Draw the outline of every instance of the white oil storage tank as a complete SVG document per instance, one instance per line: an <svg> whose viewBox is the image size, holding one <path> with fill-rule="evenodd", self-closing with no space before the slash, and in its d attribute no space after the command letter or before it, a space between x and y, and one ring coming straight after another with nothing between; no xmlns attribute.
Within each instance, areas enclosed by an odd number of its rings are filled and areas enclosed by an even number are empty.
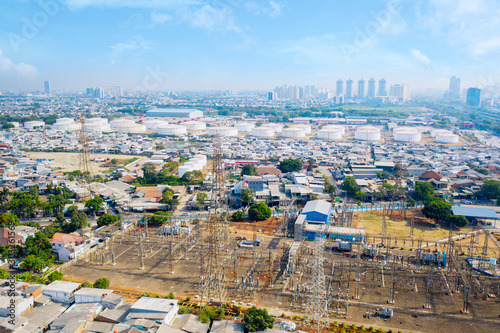
<svg viewBox="0 0 500 333"><path fill-rule="evenodd" d="M82 127L80 122L75 122L74 119L70 118L60 118L56 120L56 121L52 126L53 129L57 131L71 131L78 130Z"/></svg>
<svg viewBox="0 0 500 333"><path fill-rule="evenodd" d="M434 138L438 135L441 134L447 134L452 133L448 130L442 129L432 129L431 132L431 137Z"/></svg>
<svg viewBox="0 0 500 333"><path fill-rule="evenodd" d="M237 128L239 134L240 133L244 133L251 132L255 125L250 123L237 123L239 124L235 124L234 127Z"/></svg>
<svg viewBox="0 0 500 333"><path fill-rule="evenodd" d="M379 128L371 126L362 126L357 129L355 133L355 139L363 141L376 141L380 140L381 136L381 132Z"/></svg>
<svg viewBox="0 0 500 333"><path fill-rule="evenodd" d="M408 127L397 127L393 129L393 131L394 141L403 142L415 143L421 141L421 134L416 128Z"/></svg>
<svg viewBox="0 0 500 333"><path fill-rule="evenodd" d="M197 121L187 121L182 123L182 126L185 126L187 129L187 131L196 131L205 130L206 128L206 123Z"/></svg>
<svg viewBox="0 0 500 333"><path fill-rule="evenodd" d="M345 134L345 126L341 125L326 125L321 128L323 129L328 129L332 130L330 129L338 130L342 132L342 134Z"/></svg>
<svg viewBox="0 0 500 333"><path fill-rule="evenodd" d="M343 130L339 128L323 128L317 132L317 139L333 140L337 140L341 139L343 134Z"/></svg>
<svg viewBox="0 0 500 333"><path fill-rule="evenodd" d="M282 136L286 138L304 138L306 134L305 131L305 129L297 127L292 127L288 128L284 128L282 131Z"/></svg>
<svg viewBox="0 0 500 333"><path fill-rule="evenodd" d="M105 118L91 118L85 120L85 129L86 131L99 132L110 131L110 126L107 119Z"/></svg>
<svg viewBox="0 0 500 333"><path fill-rule="evenodd" d="M157 134L159 135L174 136L179 135L183 135L187 134L187 130L186 127L178 125L172 124L165 124L167 125L158 126L157 129Z"/></svg>
<svg viewBox="0 0 500 333"><path fill-rule="evenodd" d="M435 142L450 144L454 144L458 143L459 139L458 135L454 134L451 132L446 133L442 132L438 134L437 134L435 138Z"/></svg>
<svg viewBox="0 0 500 333"><path fill-rule="evenodd" d="M34 129L35 127L38 128L46 126L44 125L46 124L42 121L37 120L33 121L30 121L24 122L24 128L29 129Z"/></svg>
<svg viewBox="0 0 500 333"><path fill-rule="evenodd" d="M136 122L132 122L130 123L125 123L119 126L118 125L117 131L121 133L131 133L135 134L138 133L145 133L146 131L146 126L142 124L134 123Z"/></svg>
<svg viewBox="0 0 500 333"><path fill-rule="evenodd" d="M120 126L124 124L135 123L133 120L125 118L119 118L111 120L109 124L111 129L116 129Z"/></svg>
<svg viewBox="0 0 500 333"><path fill-rule="evenodd" d="M272 123L265 125L268 127L272 127L274 129L275 133L281 133L283 129L283 126L281 124L275 123L270 124Z"/></svg>
<svg viewBox="0 0 500 333"><path fill-rule="evenodd" d="M143 125L145 125L147 130L155 130L159 127L163 126L164 125L168 125L169 123L168 121L158 120L145 120L144 122L143 120Z"/></svg>
<svg viewBox="0 0 500 333"><path fill-rule="evenodd" d="M275 134L274 129L269 127L257 127L253 129L252 130L252 136L259 137L273 137Z"/></svg>
<svg viewBox="0 0 500 333"><path fill-rule="evenodd" d="M215 136L228 137L235 136L239 133L238 132L237 128L231 127L219 126L221 127L209 127L208 130L208 135L211 136Z"/></svg>
<svg viewBox="0 0 500 333"><path fill-rule="evenodd" d="M295 125L295 127L302 128L305 130L305 134L308 135L306 134L311 134L312 130L311 126L306 124L297 124L299 125Z"/></svg>

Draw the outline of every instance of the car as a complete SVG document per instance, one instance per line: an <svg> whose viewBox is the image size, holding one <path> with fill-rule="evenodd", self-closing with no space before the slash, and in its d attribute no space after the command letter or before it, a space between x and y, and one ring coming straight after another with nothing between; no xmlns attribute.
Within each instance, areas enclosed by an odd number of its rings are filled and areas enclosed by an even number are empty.
<svg viewBox="0 0 500 333"><path fill-rule="evenodd" d="M21 263L20 259L19 261L16 261L12 266L12 268L18 269Z"/></svg>

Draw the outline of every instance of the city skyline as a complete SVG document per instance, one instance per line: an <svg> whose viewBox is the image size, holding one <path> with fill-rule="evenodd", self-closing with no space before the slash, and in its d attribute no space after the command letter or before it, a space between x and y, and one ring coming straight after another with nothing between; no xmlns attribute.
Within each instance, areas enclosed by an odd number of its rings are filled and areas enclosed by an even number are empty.
<svg viewBox="0 0 500 333"><path fill-rule="evenodd" d="M496 1L484 0L472 2L426 1L410 4L399 1L356 1L342 5L326 2L309 5L286 1L242 1L238 0L188 1L43 0L39 2L28 0L2 3L0 31L0 90L41 90L44 81L50 81L52 91L83 91L90 86L123 86L124 90L208 90L212 89L271 90L279 82L291 82L298 85L316 84L334 91L337 77L383 77L390 82L406 82L417 92L430 88L447 90L452 75L462 78L461 87L483 87L500 81L496 60L500 54L500 22L493 17L500 7Z"/></svg>

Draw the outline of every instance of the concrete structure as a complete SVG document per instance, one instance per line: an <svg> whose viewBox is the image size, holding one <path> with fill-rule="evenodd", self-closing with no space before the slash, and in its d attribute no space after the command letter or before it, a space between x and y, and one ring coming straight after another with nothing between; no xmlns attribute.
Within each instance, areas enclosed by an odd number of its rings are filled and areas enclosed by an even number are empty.
<svg viewBox="0 0 500 333"><path fill-rule="evenodd" d="M239 133L244 133L251 132L255 125L250 123L239 123L234 125L238 130Z"/></svg>
<svg viewBox="0 0 500 333"><path fill-rule="evenodd" d="M480 94L481 96L481 90L477 88L469 88L467 92L466 103L468 106L475 107L479 107L481 103L481 99Z"/></svg>
<svg viewBox="0 0 500 333"><path fill-rule="evenodd" d="M379 128L371 126L364 126L358 128L355 133L355 139L363 141L376 141L380 140L381 136L381 132Z"/></svg>
<svg viewBox="0 0 500 333"><path fill-rule="evenodd" d="M206 123L198 121L189 121L181 123L181 125L186 127L187 129L187 131L197 131L206 130L207 126L206 127Z"/></svg>
<svg viewBox="0 0 500 333"><path fill-rule="evenodd" d="M173 124L166 124L157 127L157 135L174 136L183 135L187 134L187 128L184 126L177 125Z"/></svg>
<svg viewBox="0 0 500 333"><path fill-rule="evenodd" d="M274 129L273 129L270 127L258 127L252 129L252 136L259 137L273 137L275 134Z"/></svg>
<svg viewBox="0 0 500 333"><path fill-rule="evenodd" d="M233 127L219 126L221 127L209 127L208 130L208 135L210 136L214 136L229 137L238 135L238 129Z"/></svg>
<svg viewBox="0 0 500 333"><path fill-rule="evenodd" d="M70 282L66 281L60 281L58 280L53 282L48 285L42 287L42 291L43 295L47 295L54 301L65 303L74 303L74 293L80 285L79 283Z"/></svg>
<svg viewBox="0 0 500 333"><path fill-rule="evenodd" d="M148 117L164 117L185 118L196 118L203 117L203 111L195 109L178 109L158 108L149 110L145 112Z"/></svg>
<svg viewBox="0 0 500 333"><path fill-rule="evenodd" d="M107 296L113 292L113 290L107 289L85 288L81 288L74 293L75 301L76 304L83 303L102 303L106 296Z"/></svg>
<svg viewBox="0 0 500 333"><path fill-rule="evenodd" d="M292 127L288 128L284 128L282 132L282 136L286 138L304 138L306 134L305 130L302 128L295 127Z"/></svg>
<svg viewBox="0 0 500 333"><path fill-rule="evenodd" d="M394 140L400 142L409 142L413 143L422 141L421 140L421 134L416 128L406 127L398 127L393 129Z"/></svg>
<svg viewBox="0 0 500 333"><path fill-rule="evenodd" d="M30 121L24 122L24 128L29 129L40 128L45 126L45 123L43 121L39 121L38 120L34 121Z"/></svg>
<svg viewBox="0 0 500 333"><path fill-rule="evenodd" d="M178 304L178 300L174 299L167 299L148 297L141 297L131 308L130 307L131 311L128 317L135 319L148 319L161 322L168 324L172 323L179 309Z"/></svg>

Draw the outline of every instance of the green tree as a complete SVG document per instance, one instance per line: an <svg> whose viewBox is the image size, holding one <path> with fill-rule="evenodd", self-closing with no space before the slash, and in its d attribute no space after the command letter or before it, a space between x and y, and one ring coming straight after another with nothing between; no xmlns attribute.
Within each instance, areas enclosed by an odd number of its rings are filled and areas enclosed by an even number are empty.
<svg viewBox="0 0 500 333"><path fill-rule="evenodd" d="M356 182L355 178L352 176L346 176L342 184L342 189L348 193L351 196L355 195L355 193L359 191L359 187Z"/></svg>
<svg viewBox="0 0 500 333"><path fill-rule="evenodd" d="M474 168L474 172L475 171L484 175L488 175L490 173L488 169L480 168Z"/></svg>
<svg viewBox="0 0 500 333"><path fill-rule="evenodd" d="M250 207L249 212L249 217L253 220L265 220L269 218L272 214L272 210L264 203L255 203Z"/></svg>
<svg viewBox="0 0 500 333"><path fill-rule="evenodd" d="M4 187L0 192L0 205L2 212L5 210L5 206L8 201L8 198L10 194L10 190L6 187Z"/></svg>
<svg viewBox="0 0 500 333"><path fill-rule="evenodd" d="M24 258L20 265L20 268L26 268L31 271L33 272L37 272L41 270L45 267L47 266L47 264L45 260L40 257L37 256L32 254Z"/></svg>
<svg viewBox="0 0 500 333"><path fill-rule="evenodd" d="M208 199L208 195L206 193L202 192L198 192L196 196L196 202L197 200L199 210L203 209L203 208L205 205L206 200Z"/></svg>
<svg viewBox="0 0 500 333"><path fill-rule="evenodd" d="M66 232L73 232L79 229L80 229L84 228L88 226L87 217L85 213L77 211L73 211L71 218L71 223L67 223L63 225L63 230Z"/></svg>
<svg viewBox="0 0 500 333"><path fill-rule="evenodd" d="M103 277L102 277L98 279L97 279L93 285L93 288L103 289L107 289L109 287L110 283L110 282L107 278Z"/></svg>
<svg viewBox="0 0 500 333"><path fill-rule="evenodd" d="M428 201L433 199L435 190L432 184L428 182L424 181L419 181L418 183L417 181L415 188L414 197L416 200L423 201Z"/></svg>
<svg viewBox="0 0 500 333"><path fill-rule="evenodd" d="M20 220L19 219L16 215L8 213L3 213L0 217L0 226L5 228L6 227L12 226L16 226L20 224Z"/></svg>
<svg viewBox="0 0 500 333"><path fill-rule="evenodd" d="M443 200L433 200L424 202L424 207L421 212L428 218L434 219L435 221L442 220L447 220L451 215L451 204Z"/></svg>
<svg viewBox="0 0 500 333"><path fill-rule="evenodd" d="M308 161L308 166L307 171L312 172L314 167L315 160L312 158L311 157Z"/></svg>
<svg viewBox="0 0 500 333"><path fill-rule="evenodd" d="M500 198L500 181L494 180L485 180L482 187L482 192L483 196L487 199L495 199Z"/></svg>
<svg viewBox="0 0 500 333"><path fill-rule="evenodd" d="M464 216L458 215L453 215L448 218L448 222L453 225L457 227L463 228L463 227L467 226L468 222L468 221Z"/></svg>
<svg viewBox="0 0 500 333"><path fill-rule="evenodd" d="M52 247L49 240L44 233L40 232L36 232L34 236L30 236L26 238L25 245L25 250L26 254L31 255L35 255L40 257L46 260L50 258L52 253Z"/></svg>
<svg viewBox="0 0 500 333"><path fill-rule="evenodd" d="M62 279L64 275L62 272L58 271L54 271L47 277L49 281L49 282L53 282L57 280L62 280Z"/></svg>
<svg viewBox="0 0 500 333"><path fill-rule="evenodd" d="M95 215L102 206L103 202L104 202L102 198L98 196L94 196L96 197L91 198L85 202L85 207L90 209L92 215Z"/></svg>
<svg viewBox="0 0 500 333"><path fill-rule="evenodd" d="M357 191L355 194L354 198L359 201L364 202L366 199L366 193L362 191Z"/></svg>
<svg viewBox="0 0 500 333"><path fill-rule="evenodd" d="M119 216L115 215L107 214L98 218L97 223L98 226L101 227L107 225L113 224L117 222L119 220Z"/></svg>
<svg viewBox="0 0 500 333"><path fill-rule="evenodd" d="M220 320L224 318L225 314L224 309L222 308L214 307L210 306L206 306L201 310L199 311L198 316L200 322L204 323L208 323L212 321L213 320Z"/></svg>
<svg viewBox="0 0 500 333"><path fill-rule="evenodd" d="M245 212L243 210L239 210L234 213L233 212L232 219L235 221L240 221L244 220L245 216Z"/></svg>
<svg viewBox="0 0 500 333"><path fill-rule="evenodd" d="M292 172L297 171L301 171L302 169L302 161L299 159L293 159L289 158L291 159L286 159L282 161L278 164L278 169L284 173Z"/></svg>
<svg viewBox="0 0 500 333"><path fill-rule="evenodd" d="M258 174L257 169L254 165L250 164L247 164L242 167L241 175L257 176Z"/></svg>
<svg viewBox="0 0 500 333"><path fill-rule="evenodd" d="M80 286L80 288L93 288L93 285L88 281L84 281Z"/></svg>
<svg viewBox="0 0 500 333"><path fill-rule="evenodd" d="M249 189L243 189L242 191L241 189L240 195L241 201L244 206L254 202L255 198L255 193L253 190Z"/></svg>
<svg viewBox="0 0 500 333"><path fill-rule="evenodd" d="M173 199L174 193L174 191L170 188L167 187L163 190L162 194L162 198L160 201L160 203L167 205L167 210L173 210L173 209L178 203L178 199Z"/></svg>
<svg viewBox="0 0 500 333"><path fill-rule="evenodd" d="M248 330L253 332L258 331L263 331L267 329L272 329L274 326L274 318L268 314L267 309L258 309L253 305L251 308L245 311L244 318L243 320Z"/></svg>
<svg viewBox="0 0 500 333"><path fill-rule="evenodd" d="M143 164L142 169L143 173L143 177L146 184L155 184L157 178L157 174L156 169L154 164L150 162L148 162Z"/></svg>

